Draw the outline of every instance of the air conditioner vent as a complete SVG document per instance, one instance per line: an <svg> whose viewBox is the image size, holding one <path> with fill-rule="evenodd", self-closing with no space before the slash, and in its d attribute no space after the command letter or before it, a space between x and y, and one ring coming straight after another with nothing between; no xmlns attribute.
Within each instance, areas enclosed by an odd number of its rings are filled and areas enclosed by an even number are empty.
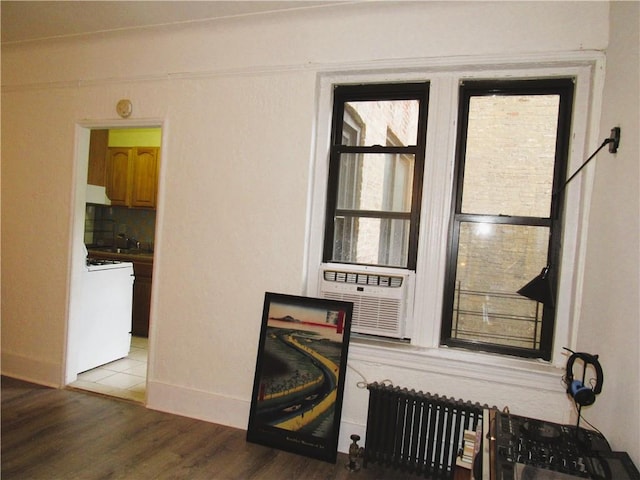
<svg viewBox="0 0 640 480"><path fill-rule="evenodd" d="M323 275L325 281L345 283L352 284L369 285L396 288L401 288L405 279L401 276L388 275L365 273L347 272L332 270L325 270Z"/></svg>
<svg viewBox="0 0 640 480"><path fill-rule="evenodd" d="M319 294L323 298L352 302L354 306L351 329L355 332L398 338L405 338L407 323L410 313L408 306L408 292L411 285L411 273L390 274L380 272L321 269Z"/></svg>

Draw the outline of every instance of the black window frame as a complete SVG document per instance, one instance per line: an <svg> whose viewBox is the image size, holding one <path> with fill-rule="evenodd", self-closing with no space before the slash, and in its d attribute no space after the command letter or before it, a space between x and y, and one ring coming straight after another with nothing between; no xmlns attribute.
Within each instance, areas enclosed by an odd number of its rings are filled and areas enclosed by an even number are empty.
<svg viewBox="0 0 640 480"><path fill-rule="evenodd" d="M573 111L575 79L571 77L562 78L515 80L473 80L461 82L459 90L458 127L454 173L453 197L450 220L440 344L446 346L531 358L551 359L556 321L555 305L542 305L542 322L539 349L510 346L457 338L452 338L457 257L459 241L460 223L465 222L481 222L485 223L542 226L549 226L548 254L547 265L551 266L548 273L552 291L557 292L562 232L562 218L564 198L561 188L565 179L567 168ZM481 95L548 95L559 94L559 106L552 191L549 217L524 217L462 213L462 197L468 128L469 105L471 97Z"/></svg>
<svg viewBox="0 0 640 480"><path fill-rule="evenodd" d="M341 85L334 85L330 154L329 163L323 253L323 262L342 263L386 267L385 265L338 261L333 260L335 220L337 214L356 216L360 218L373 218L406 219L410 222L407 251L407 267L394 267L416 271L418 240L424 171L429 93L430 82L408 82L406 83L396 83ZM358 154L411 154L415 160L412 187L411 207L410 212L396 212L337 209L340 166L340 155L349 153ZM383 101L404 100L419 100L419 108L416 145L403 146L383 145L359 146L342 145L342 130L346 103L351 102L377 100Z"/></svg>

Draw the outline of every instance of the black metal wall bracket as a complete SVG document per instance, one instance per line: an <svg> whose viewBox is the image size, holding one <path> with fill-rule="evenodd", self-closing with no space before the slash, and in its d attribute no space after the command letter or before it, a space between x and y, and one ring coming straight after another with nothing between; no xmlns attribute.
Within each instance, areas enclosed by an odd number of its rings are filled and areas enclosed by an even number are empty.
<svg viewBox="0 0 640 480"><path fill-rule="evenodd" d="M608 143L609 147L609 153L616 153L620 143L620 137L621 131L620 127L615 127L611 129L611 133L609 138L610 142Z"/></svg>

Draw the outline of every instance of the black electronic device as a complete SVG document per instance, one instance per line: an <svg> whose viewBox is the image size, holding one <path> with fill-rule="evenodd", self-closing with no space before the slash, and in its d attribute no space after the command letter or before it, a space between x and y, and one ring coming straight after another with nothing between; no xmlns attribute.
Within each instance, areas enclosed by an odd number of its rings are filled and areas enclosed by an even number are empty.
<svg viewBox="0 0 640 480"><path fill-rule="evenodd" d="M601 453L594 457L588 457L589 463L594 473L589 478L596 480L640 480L640 474L630 459L626 452L611 452L607 453ZM579 477L572 475L533 466L522 464L517 464L507 470L509 477L502 476L498 478L513 478L513 480L574 480Z"/></svg>
<svg viewBox="0 0 640 480"><path fill-rule="evenodd" d="M626 452L600 452L596 458L597 462L602 469L599 473L605 476L595 477L600 478L615 480L640 480L640 473Z"/></svg>
<svg viewBox="0 0 640 480"><path fill-rule="evenodd" d="M567 387L567 392L579 406L585 406L591 405L595 402L596 396L602 391L603 379L603 371L598 359L598 355L594 355L582 352L573 352L567 362L565 380ZM583 363L583 377L586 372L589 365L593 366L596 373L596 382L593 388L585 385L584 380L575 380L573 370L575 361L580 359Z"/></svg>
<svg viewBox="0 0 640 480"><path fill-rule="evenodd" d="M595 480L640 480L635 467L627 455L621 452L612 452L606 438L598 432L574 426L560 424L496 411L489 432L491 437L495 454L492 466L496 471L496 479L502 480L543 479L565 480L583 478Z"/></svg>

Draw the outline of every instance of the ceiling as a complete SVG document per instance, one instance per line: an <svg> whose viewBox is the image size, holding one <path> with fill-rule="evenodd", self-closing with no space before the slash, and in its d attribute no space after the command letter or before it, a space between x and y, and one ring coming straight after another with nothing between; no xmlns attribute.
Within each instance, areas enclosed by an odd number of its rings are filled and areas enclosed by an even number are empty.
<svg viewBox="0 0 640 480"><path fill-rule="evenodd" d="M312 7L340 3L339 1L309 1L303 0L281 1L250 1L246 0L208 1L175 0L171 1L130 1L126 0L102 1L79 0L75 1L12 1L2 0L0 4L1 36L2 43L38 40L91 33L205 20Z"/></svg>

